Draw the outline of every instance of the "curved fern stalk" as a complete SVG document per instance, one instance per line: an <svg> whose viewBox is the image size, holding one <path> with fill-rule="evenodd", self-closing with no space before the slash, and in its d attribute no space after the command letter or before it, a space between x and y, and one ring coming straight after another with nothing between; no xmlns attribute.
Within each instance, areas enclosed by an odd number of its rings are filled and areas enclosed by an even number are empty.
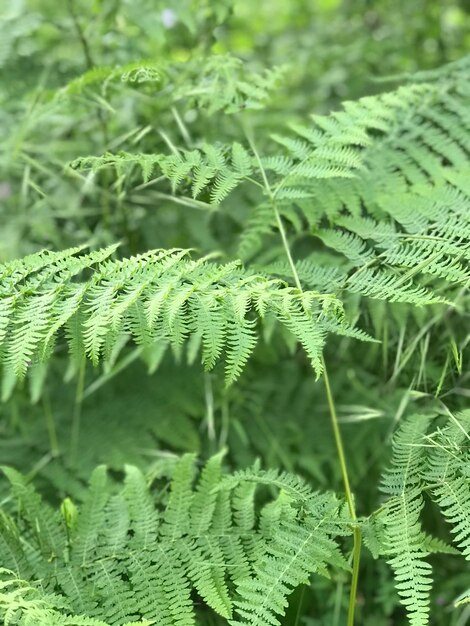
<svg viewBox="0 0 470 626"><path fill-rule="evenodd" d="M225 477L217 486L217 490L229 489L233 489L241 484L250 483L266 485L274 487L281 490L293 499L303 503L307 503L312 494L311 490L307 483L301 478L287 472L274 469L266 470L260 470L256 465L246 470L239 470L234 472L231 476Z"/></svg>
<svg viewBox="0 0 470 626"><path fill-rule="evenodd" d="M4 470L12 485L12 494L19 506L15 521L5 514L6 523L0 525L0 558L14 573L6 574L4 587L0 581L0 619L14 610L18 626L32 626L32 615L41 624L67 624L106 626L149 624L191 626L207 618L209 609L233 624L280 624L278 617L284 614L288 596L299 585L307 582L311 573L327 574L327 567L348 568L336 541L348 529L343 507L332 494L315 494L297 477L252 469L224 479L222 467L223 452L211 458L200 472L195 471L193 454L184 455L174 463L167 500L158 491L150 488L144 475L135 467L127 466L123 489L110 484L104 467L99 467L93 472L83 504L77 507L69 498L64 501L59 512L52 511L21 475L9 468ZM3 598L2 589L24 587L18 595L25 599L21 613L14 597ZM256 487L272 488L278 494L259 507ZM18 578L28 579L28 588L18 582Z"/></svg>
<svg viewBox="0 0 470 626"><path fill-rule="evenodd" d="M112 67L108 66L100 66L94 67L88 70L83 74L74 79L54 93L54 98L59 102L65 99L80 95L84 95L93 89L99 90L101 96L106 99L108 89L115 83L127 83L130 85L134 84L151 83L162 84L165 80L165 69L161 64L157 64L148 60L141 60L119 66Z"/></svg>

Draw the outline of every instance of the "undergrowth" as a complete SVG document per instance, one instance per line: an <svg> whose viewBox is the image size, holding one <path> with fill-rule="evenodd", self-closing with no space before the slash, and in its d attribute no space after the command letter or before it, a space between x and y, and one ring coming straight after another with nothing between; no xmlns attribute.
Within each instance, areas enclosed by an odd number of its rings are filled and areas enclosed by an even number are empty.
<svg viewBox="0 0 470 626"><path fill-rule="evenodd" d="M0 273L0 448L3 473L0 482L0 618L6 626L269 625L464 626L470 618L470 423L467 367L470 263L470 59L465 54L465 3L420 3L421 17L411 26L408 4L394 16L385 0L375 8L329 3L248 7L238 2L185 2L173 7L145 2L69 0L60 7L48 0L23 1L0 11L0 68L8 80L1 88ZM455 24L451 40L443 24ZM334 34L338 50L327 41Z"/></svg>

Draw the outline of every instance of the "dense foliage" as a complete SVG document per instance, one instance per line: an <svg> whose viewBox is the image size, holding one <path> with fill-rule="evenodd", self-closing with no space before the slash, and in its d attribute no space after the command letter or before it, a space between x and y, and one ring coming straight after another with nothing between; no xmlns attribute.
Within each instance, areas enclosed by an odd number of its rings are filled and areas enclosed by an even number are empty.
<svg viewBox="0 0 470 626"><path fill-rule="evenodd" d="M0 9L0 457L0 621L15 626L273 625L462 626L470 622L470 429L468 360L470 297L470 5L465 1L260 1L254 5L236 0L159 2L145 0L13 0Z"/></svg>

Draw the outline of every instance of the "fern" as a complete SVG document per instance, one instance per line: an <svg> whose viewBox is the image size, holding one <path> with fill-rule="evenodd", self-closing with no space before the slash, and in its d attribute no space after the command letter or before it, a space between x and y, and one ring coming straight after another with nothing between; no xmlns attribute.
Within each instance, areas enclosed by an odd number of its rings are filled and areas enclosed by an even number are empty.
<svg viewBox="0 0 470 626"><path fill-rule="evenodd" d="M290 592L315 572L325 573L327 566L348 567L335 540L346 528L341 507L333 496L314 494L294 476L251 472L221 481L222 453L207 461L194 486L194 455L185 455L175 464L167 499L150 488L144 476L136 467L126 466L125 486L117 492L107 477L105 467L98 467L93 473L85 500L78 508L69 500L62 503L61 514L53 513L24 478L12 470L5 469L19 506L16 525L11 518L1 529L1 561L16 574L7 575L4 589L19 587L25 599L23 608L15 606L15 593L3 595L0 607L4 618L13 610L19 625L31 624L31 614L43 620L41 611L57 624L113 625L126 623L195 624L195 607L190 593L193 588L212 610L234 623L261 623L260 618L278 624L276 616L283 615ZM259 509L255 504L254 489L246 480L271 486L280 494ZM36 525L41 518L47 519L52 534L61 545L44 544L43 530ZM241 519L241 485L249 486L250 498L243 498L243 516L254 520L248 524ZM23 560L14 559L3 546L15 542ZM27 588L16 577L30 576ZM17 525L25 540L17 543Z"/></svg>
<svg viewBox="0 0 470 626"><path fill-rule="evenodd" d="M207 57L194 58L191 62L181 63L157 62L151 59L145 59L111 67L107 66L95 67L69 82L66 86L52 94L53 98L59 100L98 93L102 98L107 99L124 84L131 88L143 88L159 92L160 97L169 98L171 104L183 103L189 108L193 106L205 112L209 116L220 111L231 114L247 109L260 109L264 108L283 79L286 67L280 66L260 72L254 70L239 58L230 54L214 54Z"/></svg>
<svg viewBox="0 0 470 626"><path fill-rule="evenodd" d="M36 587L16 577L13 572L2 568L0 572L2 579L0 583L0 613L6 624L13 626L112 626L100 620L68 613L68 605L60 596L53 594L45 594ZM143 620L136 622L126 622L123 626L150 626L155 622L147 620Z"/></svg>
<svg viewBox="0 0 470 626"><path fill-rule="evenodd" d="M431 440L433 448L428 458L429 468L424 474L425 481L431 488L431 493L447 520L451 525L451 532L455 535L454 540L466 559L470 561L470 504L469 481L469 459L468 455L470 424L468 411L458 415L443 429L439 429Z"/></svg>
<svg viewBox="0 0 470 626"><path fill-rule="evenodd" d="M388 498L374 523L379 525L378 530L370 535L369 542L375 552L391 556L389 562L394 572L397 590L406 608L411 626L426 626L429 622L429 601L432 579L431 565L424 559L433 551L450 551L445 545L425 533L421 524L425 490L431 487L431 493L451 525L457 545L468 560L468 476L461 476L460 469L467 461L467 445L469 433L468 415L461 415L445 426L444 430L438 429L434 435L426 435L433 420L428 416L416 415L409 418L401 427L394 440L391 468L384 475L381 488ZM431 453L427 453L427 441L431 441Z"/></svg>
<svg viewBox="0 0 470 626"><path fill-rule="evenodd" d="M65 250L45 251L0 264L0 445L7 480L0 484L0 622L22 625L462 623L468 615L469 590L463 569L470 558L468 412L463 411L466 395L470 271L469 56L436 70L391 77L397 88L338 105L336 97L371 92L362 77L410 66L392 46L413 39L409 57L430 65L462 51L449 40L465 39L464 5L417 12L416 32L397 32L384 3L365 13L341 2L341 7L302 7L302 15L286 6L238 10L230 0L195 2L191 0L150 11L144 2L101 2L103 10L79 13L73 1L57 7L39 0L25 18L16 5L0 14L0 67L12 76L2 94L1 258L8 259L45 247ZM260 470L260 462L228 475L223 471L225 444L231 465L248 466L258 454L264 466L303 471L325 489L342 480L349 512L334 496L311 491L309 483L282 469ZM389 420L400 425L382 478L382 503L371 491L385 453ZM347 30L326 71L321 42ZM359 569L361 533L374 558ZM343 619L345 580L352 571L348 618ZM318 375L325 373L327 404L304 356ZM271 64L290 55L299 62L286 70ZM201 466L199 452L222 450ZM210 252L222 248L228 260L219 263ZM423 414L410 414L408 405L421 403ZM109 242L122 241L120 261ZM215 53L235 47L244 57ZM440 556L439 569L431 570L431 554ZM444 19L435 55L429 53ZM65 39L72 52L66 59L61 51ZM191 257L188 249L195 244L202 258ZM327 407L334 427L334 439L328 429ZM286 19L292 32L277 32Z"/></svg>
<svg viewBox="0 0 470 626"><path fill-rule="evenodd" d="M218 204L222 202L239 183L253 172L253 159L240 143L234 143L230 149L204 144L200 150L182 151L172 155L132 154L124 152L114 154L108 153L100 157L81 157L71 163L72 168L84 168L96 171L107 166L115 167L119 175L124 174L137 165L141 169L144 182L148 182L157 168L170 182L174 190L189 178L192 182L191 187L192 198L196 198L204 191L208 191L211 202Z"/></svg>
<svg viewBox="0 0 470 626"><path fill-rule="evenodd" d="M403 86L398 91L344 103L344 110L325 116L313 116L313 126L293 125L294 137L274 137L286 153L259 157L239 143L228 146L203 144L199 150L180 150L169 156L125 153L77 159L73 167L98 169L110 164L122 170L139 163L147 180L155 168L171 183L173 191L191 192L194 199L203 193L212 203L219 204L236 188L242 184L264 188L265 200L256 206L243 231L240 252L245 258L251 256L264 236L278 228L272 203L286 221L298 232L307 231L337 253L346 257L342 285L354 293L395 302L409 302L420 305L446 300L430 290L430 283L440 289L466 285L470 277L468 266L469 255L468 188L464 183L468 168L467 147L469 142L466 127L460 128L456 108L465 106L469 93L459 85L463 74L450 69L447 75L444 70L434 81ZM325 219L335 222L335 228L324 228Z"/></svg>
<svg viewBox="0 0 470 626"><path fill-rule="evenodd" d="M389 562L393 568L398 592L407 609L411 626L424 626L428 622L429 604L429 594L431 587L431 567L424 559L428 553L425 548L425 536L420 526L419 517L423 504L421 492L421 481L419 471L423 449L419 446L420 437L425 431L429 424L428 420L416 415L401 430L396 438L394 446L394 456L392 468L384 477L382 489L389 497L386 515L384 519L385 527L387 550L392 556Z"/></svg>
<svg viewBox="0 0 470 626"><path fill-rule="evenodd" d="M87 355L95 365L101 357L107 359L124 334L130 334L139 346L149 346L157 342L170 343L177 353L189 336L194 336L201 344L203 364L212 368L223 350L226 356L226 381L231 384L239 375L256 344L255 318L273 317L285 325L302 344L317 372L321 371L321 354L326 334L328 319L342 308L334 297L313 292L300 293L281 282L244 270L233 263L219 266L206 260L192 261L187 258L188 252L173 250L150 251L140 256L120 261L101 261L111 253L112 249L72 258L68 262L55 260L54 254L43 270L44 255L40 252L36 260L40 268L29 270L25 277L20 261L4 267L2 288L4 305L2 350L7 381L10 373L23 378L30 363L48 361L59 330L64 329L74 358ZM72 279L84 269L90 267L94 269L93 277L81 282ZM16 293L12 300L12 279L16 284ZM65 256L72 255L78 251L68 251Z"/></svg>

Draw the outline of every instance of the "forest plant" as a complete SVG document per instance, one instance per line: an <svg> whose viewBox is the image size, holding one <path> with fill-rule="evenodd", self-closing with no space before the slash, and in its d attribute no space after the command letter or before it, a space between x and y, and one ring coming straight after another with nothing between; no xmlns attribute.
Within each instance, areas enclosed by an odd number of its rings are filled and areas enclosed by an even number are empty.
<svg viewBox="0 0 470 626"><path fill-rule="evenodd" d="M13 430L21 389L14 386L29 374L34 402L47 396L47 365L63 367L65 350L70 356L67 378L77 377L69 458L63 462L49 400L44 402L51 452L56 464L49 474L55 487L79 495L63 499L59 511L40 497L27 478L12 468L3 469L11 484L1 515L0 614L6 624L71 624L108 625L224 623L260 625L281 623L292 590L309 582L310 573L339 578L342 569L352 574L347 624L353 626L359 592L362 537L374 557L385 557L392 570L397 591L412 626L428 625L433 572L427 558L432 553L469 557L469 416L448 409L442 391L448 378L465 382L463 352L470 338L458 324L467 317L470 258L468 56L434 71L396 77L402 85L395 90L343 103L342 110L303 121L297 118L284 134L274 112L263 121L250 115L269 106L286 75L282 69L249 69L234 55L207 53L213 27L228 18L230 2L191 18L185 11L177 15L191 34L207 27L197 54L188 62L129 61L97 65L72 0L68 12L85 57L87 72L46 93L34 113L74 137L66 147L70 187L84 184L75 200L98 204L98 220L70 217L80 225L72 246L60 252L41 251L0 264L0 355L3 401L11 408ZM317 494L294 475L255 467L223 476L221 452L208 460L195 483L194 454L164 456L144 473L138 467L97 467L86 489L76 458L83 397L142 358L151 372L168 367L163 355L168 346L179 363L184 355L192 367L199 358L208 373L204 379L205 420L211 448L222 447L228 433L215 440L214 413L220 410L226 432L239 378L243 408L243 371L260 372L263 359L272 364L295 352L300 343L317 377L323 376L346 505L329 494ZM382 349L382 366L388 374L390 353L395 352L390 382L407 381L395 415L399 425L389 469L382 473L382 503L363 517L357 513L336 397L341 381L339 368L330 376L329 345L340 346L343 359L356 339L368 341L364 365L351 359L361 378L370 380ZM151 201L172 202L186 209L166 235L165 213L154 218L163 245L146 252L149 215L139 223L126 205L147 192ZM30 167L41 173L32 187L39 195L63 178L39 167L30 149L14 134L3 155L12 147L11 176L23 175L23 189L30 187ZM98 139L84 140L72 129L71 117L55 118L56 111L74 111L74 106L85 115L81 123L99 129ZM188 230L203 243L200 255L180 244L179 228ZM87 357L104 372L86 391ZM157 111L162 115L158 140L151 140L151 124L139 125ZM429 409L409 415L406 407L414 393ZM429 344L445 328L444 355ZM455 606L468 603L468 584L461 585ZM448 392L457 409L462 393L457 383ZM218 392L220 360L225 364L225 390ZM189 422L184 412L174 414L169 416L184 429ZM442 523L448 523L455 548L443 540ZM87 253L84 232L102 245ZM102 246L122 237L125 254L117 259L117 245ZM308 367L294 371L313 387ZM228 260L214 260L226 243ZM333 622L339 624L341 605L336 601ZM429 533L426 524L432 519L441 532ZM349 534L355 543L350 558L347 546ZM350 407L362 420L363 407ZM178 380L167 391L177 395ZM419 345L418 373L413 372ZM385 344L378 349L374 334ZM141 450L135 456L144 465Z"/></svg>
<svg viewBox="0 0 470 626"><path fill-rule="evenodd" d="M59 511L54 512L16 471L5 469L18 505L19 521L4 515L1 522L2 560L19 578L17 583L8 582L1 602L12 624L28 624L38 612L48 613L51 623L102 625L124 623L194 624L196 603L192 598L192 589L213 610L233 624L278 624L277 615L283 614L287 596L295 586L307 582L311 571L326 575L328 566L348 568L334 537L347 533L347 519L334 495L314 494L307 485L294 476L255 469L224 478L221 473L222 454L212 457L201 471L194 488L194 455L188 454L172 464L169 492L150 490L144 475L135 467L127 465L124 486L116 493L102 466L94 470L86 498L79 510L71 499L64 500ZM257 510L255 489L262 485L274 487L279 494ZM40 588L23 587L19 580L23 578L41 581ZM81 616L62 619L69 612Z"/></svg>

